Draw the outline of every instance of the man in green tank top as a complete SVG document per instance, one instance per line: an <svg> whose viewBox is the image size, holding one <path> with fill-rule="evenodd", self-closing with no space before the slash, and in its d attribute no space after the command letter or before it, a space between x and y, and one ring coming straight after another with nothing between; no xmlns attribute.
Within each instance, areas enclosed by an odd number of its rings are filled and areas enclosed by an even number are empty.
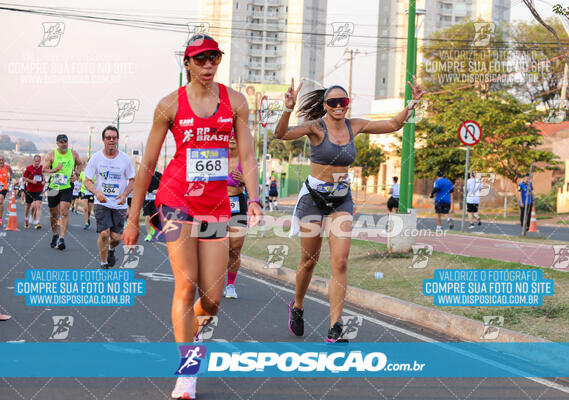
<svg viewBox="0 0 569 400"><path fill-rule="evenodd" d="M68 138L66 134L61 134L56 137L57 149L47 154L44 163L44 173L52 174L47 192L50 215L50 223L53 235L50 246L62 250L66 249L64 239L68 225L69 210L72 199L73 188L71 182L71 177L75 171L80 173L82 164L77 152L68 148ZM58 220L60 216L61 218L58 235Z"/></svg>

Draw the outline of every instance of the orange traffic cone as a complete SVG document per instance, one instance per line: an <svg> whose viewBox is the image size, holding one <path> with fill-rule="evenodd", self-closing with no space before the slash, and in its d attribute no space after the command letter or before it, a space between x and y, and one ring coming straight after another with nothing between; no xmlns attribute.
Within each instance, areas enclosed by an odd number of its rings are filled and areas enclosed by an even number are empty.
<svg viewBox="0 0 569 400"><path fill-rule="evenodd" d="M8 231L18 231L17 224L17 218L16 199L15 195L12 195L8 208L8 223L6 229Z"/></svg>
<svg viewBox="0 0 569 400"><path fill-rule="evenodd" d="M528 232L539 232L537 225L536 216L536 214L534 210L532 209L530 224Z"/></svg>

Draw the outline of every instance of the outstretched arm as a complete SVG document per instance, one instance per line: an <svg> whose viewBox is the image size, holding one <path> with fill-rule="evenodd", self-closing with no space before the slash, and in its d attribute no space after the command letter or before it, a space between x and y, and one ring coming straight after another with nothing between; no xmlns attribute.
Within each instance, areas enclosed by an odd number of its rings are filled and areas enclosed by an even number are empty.
<svg viewBox="0 0 569 400"><path fill-rule="evenodd" d="M286 140L294 140L312 133L312 127L315 121L310 121L300 125L299 126L289 127L289 120L297 101L297 97L302 87L303 83L301 83L295 91L294 86L294 78L292 78L291 85L285 94L285 108L277 124L274 135L277 139Z"/></svg>
<svg viewBox="0 0 569 400"><path fill-rule="evenodd" d="M381 134L395 132L402 128L411 116L419 101L426 92L424 88L417 84L415 76L413 78L413 84L408 82L412 90L412 99L404 109L397 115L393 118L389 120L370 121L365 119L359 119L355 118L350 120L355 134L362 133L377 134Z"/></svg>

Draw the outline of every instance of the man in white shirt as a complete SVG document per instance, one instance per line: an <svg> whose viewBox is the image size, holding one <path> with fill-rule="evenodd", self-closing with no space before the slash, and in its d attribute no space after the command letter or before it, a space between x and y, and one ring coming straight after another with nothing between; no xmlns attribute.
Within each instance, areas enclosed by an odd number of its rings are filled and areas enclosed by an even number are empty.
<svg viewBox="0 0 569 400"><path fill-rule="evenodd" d="M116 261L114 251L121 242L127 208L127 197L133 189L135 174L130 158L118 149L119 131L113 126L108 126L103 131L102 135L104 148L93 155L85 168L85 187L95 195L94 215L97 223L98 245L102 269L113 267Z"/></svg>
<svg viewBox="0 0 569 400"><path fill-rule="evenodd" d="M480 191L482 187L482 184L475 171L471 171L470 176L471 176L467 181L467 209L469 222L470 224L469 229L475 229L474 219L475 217L477 221L477 225L481 225L481 219L478 212L480 200Z"/></svg>
<svg viewBox="0 0 569 400"><path fill-rule="evenodd" d="M394 175L393 180L393 186L392 184L389 190L390 197L388 200L387 204L388 212L391 213L394 209L398 210L399 199L400 195L400 186L398 183L398 177Z"/></svg>

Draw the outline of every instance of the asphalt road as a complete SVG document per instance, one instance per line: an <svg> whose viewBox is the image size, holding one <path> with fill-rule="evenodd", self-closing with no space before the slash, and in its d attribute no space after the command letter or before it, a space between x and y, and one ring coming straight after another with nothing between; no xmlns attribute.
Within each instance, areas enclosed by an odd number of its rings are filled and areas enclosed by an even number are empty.
<svg viewBox="0 0 569 400"><path fill-rule="evenodd" d="M133 307L30 307L25 305L25 298L14 296L14 280L23 278L27 269L68 268L79 269L96 268L99 263L96 251L96 232L82 231L82 215L71 215L70 226L66 240L68 248L64 251L49 248L51 234L47 228L47 219L44 213L42 230L23 230L20 219L20 232L8 232L0 238L0 311L14 316L10 321L0 322L0 341L53 342L54 316L70 316L74 319L66 338L57 341L86 342L173 342L170 318L170 306L173 284L166 248L161 243L144 243L144 254L135 270L135 277L146 279L146 296L138 297ZM471 379L427 378L416 379L400 378L307 378L229 379L201 378L198 385L199 399L407 399L566 399L569 395L569 388L551 381L516 378L497 379L481 378ZM328 326L328 306L325 298L312 295L305 302L306 334L304 338L293 338L286 327L287 304L292 297L293 287L242 271L237 280L239 299L223 300L217 326L210 341L323 341ZM168 399L175 379L140 378L136 379L80 378L0 378L0 399ZM451 341L447 338L408 324L360 309L354 305L347 305L344 315L362 316L364 322L355 340L365 342L408 342L426 340ZM123 261L123 256L118 254L117 266Z"/></svg>

